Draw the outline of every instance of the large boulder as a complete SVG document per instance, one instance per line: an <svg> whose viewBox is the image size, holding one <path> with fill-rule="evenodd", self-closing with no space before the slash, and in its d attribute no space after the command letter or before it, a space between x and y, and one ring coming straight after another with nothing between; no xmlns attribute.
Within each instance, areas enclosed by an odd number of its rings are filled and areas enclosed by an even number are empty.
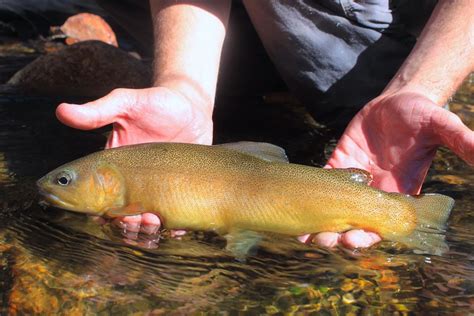
<svg viewBox="0 0 474 316"><path fill-rule="evenodd" d="M86 96L97 97L105 95L115 88L144 88L150 86L151 80L151 67L123 50L99 41L84 41L72 45L55 52L42 56L38 58L16 73L7 83L21 89L24 93L31 94L61 96Z"/></svg>

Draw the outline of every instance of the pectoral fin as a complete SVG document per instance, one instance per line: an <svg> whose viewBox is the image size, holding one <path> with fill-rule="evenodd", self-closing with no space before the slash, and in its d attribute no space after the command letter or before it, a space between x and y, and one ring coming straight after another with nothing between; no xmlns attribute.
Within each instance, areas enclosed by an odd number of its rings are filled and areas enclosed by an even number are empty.
<svg viewBox="0 0 474 316"><path fill-rule="evenodd" d="M109 217L121 217L125 216L138 215L146 212L146 211L141 204L142 203L134 203L130 204L125 206L126 207L112 209L107 211L105 215Z"/></svg>
<svg viewBox="0 0 474 316"><path fill-rule="evenodd" d="M287 163L289 162L288 158L284 149L278 146L268 143L247 141L238 142L230 143L215 145L216 146L224 147L233 150L245 153L259 158L266 161L273 162L282 162Z"/></svg>
<svg viewBox="0 0 474 316"><path fill-rule="evenodd" d="M260 241L263 237L258 233L253 231L245 230L239 230L235 229L237 230L232 230L224 236L227 241L226 250L230 251L238 260L244 260L247 256L254 248Z"/></svg>

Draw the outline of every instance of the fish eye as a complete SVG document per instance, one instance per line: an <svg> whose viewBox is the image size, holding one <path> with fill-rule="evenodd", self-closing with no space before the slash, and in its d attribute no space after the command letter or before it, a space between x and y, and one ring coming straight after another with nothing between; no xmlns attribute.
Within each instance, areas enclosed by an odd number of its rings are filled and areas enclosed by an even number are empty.
<svg viewBox="0 0 474 316"><path fill-rule="evenodd" d="M61 172L56 178L57 185L58 184L62 186L66 186L70 183L72 179L71 175L65 172Z"/></svg>

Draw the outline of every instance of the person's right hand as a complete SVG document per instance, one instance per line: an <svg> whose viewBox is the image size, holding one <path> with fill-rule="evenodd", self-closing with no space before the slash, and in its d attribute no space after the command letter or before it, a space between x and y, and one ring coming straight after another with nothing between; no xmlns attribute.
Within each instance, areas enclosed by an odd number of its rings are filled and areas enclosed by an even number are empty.
<svg viewBox="0 0 474 316"><path fill-rule="evenodd" d="M56 111L56 115L61 122L74 128L85 130L95 129L113 123L113 129L106 144L106 148L110 148L134 144L150 142L176 142L206 144L212 144L212 109L199 104L194 104L187 98L178 92L162 87L155 87L146 89L117 89L100 99L81 105L63 103L59 105Z"/></svg>
<svg viewBox="0 0 474 316"><path fill-rule="evenodd" d="M66 125L83 130L95 129L113 123L113 129L106 144L106 148L110 148L140 143L153 142L176 142L206 144L211 144L213 127L212 116L212 107L207 107L201 104L194 104L187 98L178 92L162 87L156 87L145 89L116 89L106 96L95 101L80 105L63 103L58 106L56 113L59 120ZM119 218L115 221L126 233L141 232L151 235L157 232L161 224L158 216L152 212L139 215Z"/></svg>

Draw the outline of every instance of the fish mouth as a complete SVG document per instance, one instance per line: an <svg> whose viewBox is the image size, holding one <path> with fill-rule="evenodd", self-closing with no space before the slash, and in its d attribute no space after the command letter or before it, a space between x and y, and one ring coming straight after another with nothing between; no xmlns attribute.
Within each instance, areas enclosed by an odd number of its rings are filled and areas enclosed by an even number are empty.
<svg viewBox="0 0 474 316"><path fill-rule="evenodd" d="M73 205L69 203L64 201L54 194L45 190L41 187L39 187L39 193L42 197L42 199L39 203L41 204L39 205L44 205L48 206L49 205L56 206L61 208L70 210L74 210L74 206Z"/></svg>

